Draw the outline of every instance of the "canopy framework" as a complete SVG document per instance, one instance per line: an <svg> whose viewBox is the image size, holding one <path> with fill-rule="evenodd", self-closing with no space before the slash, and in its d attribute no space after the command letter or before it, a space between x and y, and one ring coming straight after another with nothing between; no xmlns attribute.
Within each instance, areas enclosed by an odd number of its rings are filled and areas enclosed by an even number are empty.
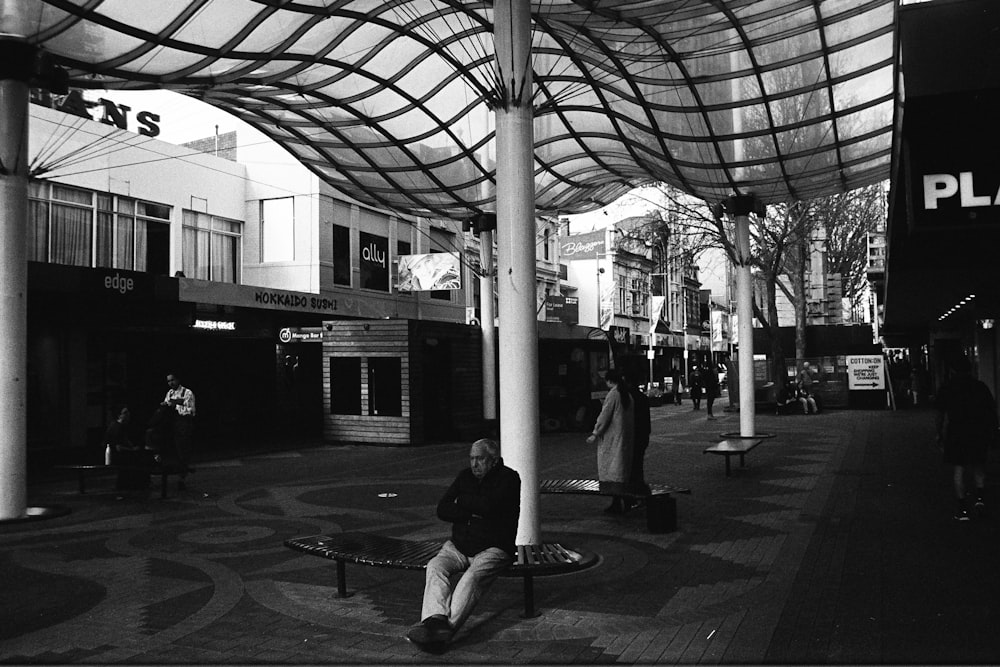
<svg viewBox="0 0 1000 667"><path fill-rule="evenodd" d="M67 66L72 85L98 88L171 89L202 99L256 126L332 186L365 203L423 216L457 218L496 207L495 107L506 99L533 99L535 204L538 214L568 214L592 209L641 184L661 180L702 199L717 201L735 192L753 191L764 203L830 194L885 180L890 172L893 109L895 0L596 0L532 0L533 90L508 90L512 77L494 64L493 3L446 0L196 0L166 3L156 0L29 0L27 37Z"/></svg>

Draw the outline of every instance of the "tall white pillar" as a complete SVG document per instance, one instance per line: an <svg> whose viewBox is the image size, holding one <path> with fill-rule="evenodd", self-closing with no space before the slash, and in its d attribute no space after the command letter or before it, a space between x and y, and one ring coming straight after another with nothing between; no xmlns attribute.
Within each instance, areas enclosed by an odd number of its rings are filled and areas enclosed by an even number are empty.
<svg viewBox="0 0 1000 667"><path fill-rule="evenodd" d="M482 340L483 398L483 418L489 428L495 428L497 419L497 372L496 363L497 341L495 322L494 291L493 258L493 231L481 231L480 236L480 246L481 268L484 274L480 276L480 308Z"/></svg>
<svg viewBox="0 0 1000 667"><path fill-rule="evenodd" d="M500 412L501 446L505 462L519 473L522 485L520 518L517 536L517 544L539 544L540 540L538 463L540 443L536 286L532 82L530 47L530 0L497 0L494 5L494 33L498 77L503 86L501 101L496 111L497 177L497 281L499 298Z"/></svg>
<svg viewBox="0 0 1000 667"><path fill-rule="evenodd" d="M33 51L17 36L25 33L11 31L18 23L11 18L18 13L19 2L4 4L0 34L0 57L11 63L29 61L22 76L8 74L9 78L0 79L0 347L0 451L0 520L19 519L27 514L26 452L27 432L26 408L27 380L26 348L27 302L27 270L26 245L28 178L28 79Z"/></svg>
<svg viewBox="0 0 1000 667"><path fill-rule="evenodd" d="M752 318L752 290L750 258L749 219L747 214L737 214L735 218L736 245L738 262L736 275L737 291L737 305L739 340L738 351L740 423L740 435L746 437L755 436L755 401L753 355L754 355Z"/></svg>

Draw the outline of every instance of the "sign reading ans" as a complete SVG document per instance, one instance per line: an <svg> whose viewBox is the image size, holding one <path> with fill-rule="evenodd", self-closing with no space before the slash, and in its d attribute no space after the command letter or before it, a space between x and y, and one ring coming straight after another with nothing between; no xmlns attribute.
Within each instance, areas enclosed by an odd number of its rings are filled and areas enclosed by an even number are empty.
<svg viewBox="0 0 1000 667"><path fill-rule="evenodd" d="M389 292L388 242L387 238L360 231L359 235L360 257L359 261L360 275L360 288Z"/></svg>
<svg viewBox="0 0 1000 667"><path fill-rule="evenodd" d="M879 355L847 355L848 390L885 390L883 357Z"/></svg>
<svg viewBox="0 0 1000 667"><path fill-rule="evenodd" d="M461 289L461 273L458 253L432 253L417 255L403 255L399 257L398 270L398 290L411 292L416 291L455 290Z"/></svg>
<svg viewBox="0 0 1000 667"><path fill-rule="evenodd" d="M578 297L567 297L563 296L549 295L546 299L546 322L562 322L568 324L577 324L579 320L579 301Z"/></svg>
<svg viewBox="0 0 1000 667"><path fill-rule="evenodd" d="M606 230L600 230L584 234L570 235L562 238L560 248L560 259L564 261L583 260L587 259L591 260L597 259L599 255L605 253Z"/></svg>

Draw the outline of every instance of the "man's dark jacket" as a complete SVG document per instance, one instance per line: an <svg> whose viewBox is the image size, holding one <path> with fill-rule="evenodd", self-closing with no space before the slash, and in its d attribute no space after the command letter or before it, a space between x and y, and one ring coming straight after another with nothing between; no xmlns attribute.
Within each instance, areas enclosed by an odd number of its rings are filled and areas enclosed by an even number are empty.
<svg viewBox="0 0 1000 667"><path fill-rule="evenodd" d="M512 555L516 552L515 541L519 514L520 480L518 473L504 465L502 459L479 481L469 468L463 470L447 490L437 506L438 518L452 523L452 541L464 555L471 557L490 547L497 547Z"/></svg>

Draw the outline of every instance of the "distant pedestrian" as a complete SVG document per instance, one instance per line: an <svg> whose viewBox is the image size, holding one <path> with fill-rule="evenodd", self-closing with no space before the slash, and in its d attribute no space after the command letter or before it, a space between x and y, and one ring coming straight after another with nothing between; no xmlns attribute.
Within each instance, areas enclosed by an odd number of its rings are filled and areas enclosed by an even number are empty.
<svg viewBox="0 0 1000 667"><path fill-rule="evenodd" d="M178 376L171 372L166 378L169 388L164 399L161 404L173 407L176 413L172 420L174 446L178 462L182 469L179 475L178 488L185 488L186 469L188 468L194 447L194 421L196 413L195 395L192 390L182 385Z"/></svg>
<svg viewBox="0 0 1000 667"><path fill-rule="evenodd" d="M706 365L702 375L704 387L707 415L707 420L714 420L713 405L715 400L720 394L720 386L718 377L718 373L716 369Z"/></svg>
<svg viewBox="0 0 1000 667"><path fill-rule="evenodd" d="M698 366L694 366L689 376L689 389L694 411L698 411L701 407L701 401L703 393L703 379L702 374Z"/></svg>
<svg viewBox="0 0 1000 667"><path fill-rule="evenodd" d="M616 369L606 371L605 380L609 390L594 426L592 435L586 439L589 444L598 443L597 457L599 486L602 494L613 495L612 503L605 511L609 513L619 514L625 511L623 494L627 489L631 467L634 438L634 402L625 380Z"/></svg>
<svg viewBox="0 0 1000 667"><path fill-rule="evenodd" d="M672 373L672 391L673 403L676 405L682 405L682 374L679 369L674 369Z"/></svg>
<svg viewBox="0 0 1000 667"><path fill-rule="evenodd" d="M937 412L936 425L938 442L943 445L943 455L944 463L953 467L953 488L957 505L954 519L961 521L969 520L969 503L967 497L967 478L971 472L973 484L973 509L980 514L985 513L985 469L989 447L997 445L999 423L995 399L986 384L971 376L971 362L963 356L956 359L952 365L954 373L938 393L935 405Z"/></svg>

